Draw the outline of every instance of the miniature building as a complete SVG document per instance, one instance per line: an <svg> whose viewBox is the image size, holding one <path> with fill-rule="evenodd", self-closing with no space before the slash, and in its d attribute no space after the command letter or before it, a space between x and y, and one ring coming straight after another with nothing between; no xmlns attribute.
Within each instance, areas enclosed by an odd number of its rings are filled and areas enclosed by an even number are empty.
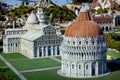
<svg viewBox="0 0 120 80"><path fill-rule="evenodd" d="M99 25L102 30L102 31L106 32L107 31L111 31L111 28L115 27L115 21L114 16L110 15L96 15L94 16L93 17L93 21L94 21Z"/></svg>
<svg viewBox="0 0 120 80"><path fill-rule="evenodd" d="M62 60L61 61L61 70L58 70L58 74L62 76L74 78L83 78L96 77L103 76L106 72L106 53L107 49L106 44L104 37L104 35L101 29L98 24L93 21L90 21L89 16L87 9L83 8L81 9L76 21L71 24L66 31L63 37L63 41L60 47L60 52Z"/></svg>
<svg viewBox="0 0 120 80"><path fill-rule="evenodd" d="M28 18L28 20L26 22L25 26L22 27L24 28L14 29L6 29L5 31L5 35L3 39L4 43L3 41L3 52L6 53L10 53L19 52L24 55L28 57L29 58L35 58L51 56L56 56L60 54L59 49L59 47L62 41L61 32L60 34L59 26L53 26L49 24L49 25L47 24L45 12L43 8L39 8L38 11L37 16L32 12Z"/></svg>

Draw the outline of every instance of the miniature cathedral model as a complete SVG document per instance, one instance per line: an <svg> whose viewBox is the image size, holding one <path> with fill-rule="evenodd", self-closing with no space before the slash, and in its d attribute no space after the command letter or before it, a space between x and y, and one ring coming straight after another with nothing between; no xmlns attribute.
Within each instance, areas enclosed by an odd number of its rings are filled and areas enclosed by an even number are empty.
<svg viewBox="0 0 120 80"><path fill-rule="evenodd" d="M12 29L6 29L5 31L5 35L3 39L4 43L3 41L3 52L6 53L10 53L19 52L29 58L35 58L51 56L56 56L60 54L60 52L59 47L62 41L62 36L59 29L59 26L53 26L47 23L46 18L45 12L43 8L39 8L37 14L37 16L32 12L28 18L28 20L26 22L25 26L22 27L24 28Z"/></svg>
<svg viewBox="0 0 120 80"><path fill-rule="evenodd" d="M58 74L62 76L76 78L82 78L97 77L102 76L107 73L106 64L106 53L107 49L106 44L104 37L104 35L102 31L98 25L93 21L90 21L90 17L87 10L88 9L82 8L78 16L76 21L71 24L67 29L63 37L63 41L60 47L60 52L62 60L61 61L61 70L58 70Z"/></svg>

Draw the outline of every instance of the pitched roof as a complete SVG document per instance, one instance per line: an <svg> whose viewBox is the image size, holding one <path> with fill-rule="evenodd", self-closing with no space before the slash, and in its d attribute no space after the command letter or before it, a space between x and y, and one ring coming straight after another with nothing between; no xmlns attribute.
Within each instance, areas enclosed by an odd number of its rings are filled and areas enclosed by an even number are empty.
<svg viewBox="0 0 120 80"><path fill-rule="evenodd" d="M44 34L40 32L42 31L33 30L28 31L25 35L23 35L22 39L27 39L25 40L33 41L37 39L43 35Z"/></svg>

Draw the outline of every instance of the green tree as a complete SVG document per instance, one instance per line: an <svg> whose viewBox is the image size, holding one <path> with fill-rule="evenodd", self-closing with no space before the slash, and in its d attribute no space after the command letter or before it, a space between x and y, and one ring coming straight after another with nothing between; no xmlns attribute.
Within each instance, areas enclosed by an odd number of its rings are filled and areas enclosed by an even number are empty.
<svg viewBox="0 0 120 80"><path fill-rule="evenodd" d="M105 11L101 8L100 7L97 11L98 14L103 13Z"/></svg>
<svg viewBox="0 0 120 80"><path fill-rule="evenodd" d="M96 11L96 9L92 9L92 13L95 13Z"/></svg>
<svg viewBox="0 0 120 80"><path fill-rule="evenodd" d="M105 35L105 38L107 42L107 47L110 48L116 49L120 51L120 40L119 42L120 37L119 34L109 33Z"/></svg>
<svg viewBox="0 0 120 80"><path fill-rule="evenodd" d="M34 8L22 5L20 6L19 7L12 10L10 10L12 11L7 14L5 14L9 17L19 17L23 15L26 15L26 13L30 13L33 9L34 11Z"/></svg>
<svg viewBox="0 0 120 80"><path fill-rule="evenodd" d="M50 14L54 15L52 16L54 19L55 20L58 22L59 20L62 24L63 21L68 21L72 20L77 16L74 14L75 13L70 10L65 6L59 7L61 6L53 6L51 7L46 8L46 12L49 17Z"/></svg>
<svg viewBox="0 0 120 80"><path fill-rule="evenodd" d="M0 80L16 80L14 79L9 75L4 72L5 69L0 69Z"/></svg>

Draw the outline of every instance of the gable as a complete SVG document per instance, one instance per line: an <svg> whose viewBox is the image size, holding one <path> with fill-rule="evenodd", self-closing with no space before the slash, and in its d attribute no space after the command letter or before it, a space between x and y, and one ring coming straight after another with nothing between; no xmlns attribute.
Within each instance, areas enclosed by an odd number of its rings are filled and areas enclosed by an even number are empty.
<svg viewBox="0 0 120 80"><path fill-rule="evenodd" d="M43 29L44 34L49 34L47 35L52 34L56 34L56 28L51 26L48 26Z"/></svg>

